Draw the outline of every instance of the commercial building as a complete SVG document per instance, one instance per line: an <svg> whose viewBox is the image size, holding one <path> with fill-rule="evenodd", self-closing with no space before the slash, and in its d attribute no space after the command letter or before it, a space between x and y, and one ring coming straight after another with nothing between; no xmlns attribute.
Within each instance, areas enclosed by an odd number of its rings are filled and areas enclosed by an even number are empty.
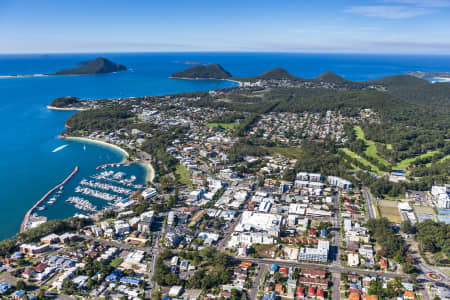
<svg viewBox="0 0 450 300"><path fill-rule="evenodd" d="M304 247L300 249L300 251L298 259L301 261L321 262L323 263L327 262L328 258L329 246L329 241L319 240L317 248L312 248Z"/></svg>

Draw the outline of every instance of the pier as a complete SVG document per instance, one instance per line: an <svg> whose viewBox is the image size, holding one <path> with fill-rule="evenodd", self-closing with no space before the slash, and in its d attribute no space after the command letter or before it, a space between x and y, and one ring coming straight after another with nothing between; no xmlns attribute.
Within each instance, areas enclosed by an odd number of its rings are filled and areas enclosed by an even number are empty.
<svg viewBox="0 0 450 300"><path fill-rule="evenodd" d="M126 161L118 163L112 163L101 165L96 167L96 170L110 168L108 167L113 167L128 166L132 164L148 163L144 160L138 160L136 161Z"/></svg>
<svg viewBox="0 0 450 300"><path fill-rule="evenodd" d="M24 232L27 228L30 216L31 216L36 208L47 199L49 195L50 195L55 191L66 184L74 175L78 172L79 168L77 165L74 170L69 175L66 179L56 186L50 190L40 199L27 211L23 220L20 227L20 232Z"/></svg>

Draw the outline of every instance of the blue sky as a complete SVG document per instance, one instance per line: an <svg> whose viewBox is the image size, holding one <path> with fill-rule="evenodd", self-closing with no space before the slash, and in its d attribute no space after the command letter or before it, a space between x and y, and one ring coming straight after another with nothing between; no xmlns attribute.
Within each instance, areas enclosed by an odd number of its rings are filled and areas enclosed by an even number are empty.
<svg viewBox="0 0 450 300"><path fill-rule="evenodd" d="M16 0L6 1L0 0L0 53L106 52L198 51L228 51L369 53L450 54L450 0L239 0L190 0L165 0L161 1L147 0L76 0Z"/></svg>

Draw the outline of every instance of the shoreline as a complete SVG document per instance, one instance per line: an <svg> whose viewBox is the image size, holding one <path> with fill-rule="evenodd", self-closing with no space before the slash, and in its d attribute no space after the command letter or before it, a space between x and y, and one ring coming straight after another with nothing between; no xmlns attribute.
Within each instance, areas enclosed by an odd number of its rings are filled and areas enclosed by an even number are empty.
<svg viewBox="0 0 450 300"><path fill-rule="evenodd" d="M153 181L155 177L155 172L153 167L150 162L145 162L147 163L140 163L146 170L145 183L149 182L153 183Z"/></svg>
<svg viewBox="0 0 450 300"><path fill-rule="evenodd" d="M126 162L129 156L128 152L119 146L108 142L96 139L85 137L62 136L59 137L61 138L70 141L70 140L79 142L83 142L92 143L105 146L113 149L117 151L118 151L124 155L123 159L118 163L121 163ZM155 177L155 171L151 163L152 162L141 162L140 164L144 167L145 171L145 184L147 184L147 182L153 182L153 181Z"/></svg>
<svg viewBox="0 0 450 300"><path fill-rule="evenodd" d="M227 81L234 82L238 84L238 86L242 86L242 82L231 79L223 79L205 78L196 78L178 77L174 77L170 76L167 78L171 79L175 79L190 80L214 80Z"/></svg>
<svg viewBox="0 0 450 300"><path fill-rule="evenodd" d="M121 153L125 156L124 157L121 162L124 162L129 156L128 152L122 148L114 144L104 141L96 139L85 137L62 136L61 136L59 137L61 138L70 141L86 142L91 143L102 145L107 147L112 148Z"/></svg>
<svg viewBox="0 0 450 300"><path fill-rule="evenodd" d="M84 111L88 109L82 108L61 108L48 105L45 107L50 110L61 111Z"/></svg>

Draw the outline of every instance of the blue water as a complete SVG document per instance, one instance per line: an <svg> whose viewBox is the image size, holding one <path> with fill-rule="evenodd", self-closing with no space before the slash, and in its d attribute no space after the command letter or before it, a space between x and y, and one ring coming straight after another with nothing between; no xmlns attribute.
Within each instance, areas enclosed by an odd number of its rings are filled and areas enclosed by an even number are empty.
<svg viewBox="0 0 450 300"><path fill-rule="evenodd" d="M24 78L0 78L0 85L0 178L0 239L14 235L18 230L24 213L46 192L65 178L73 169L75 165L80 166L80 171L70 183L74 185L83 178L87 178L95 172L95 167L103 163L120 161L122 157L120 153L105 147L87 144L84 152L82 143L58 140L57 135L64 129L64 122L73 112L49 111L45 106L56 97L70 95L86 98L99 98L153 95L191 91L210 90L232 86L234 83L223 81L197 81L168 79L169 74L188 68L181 62L194 61L220 64L235 76L252 76L276 67L283 67L295 75L307 78L315 77L326 71L333 71L351 80L366 80L413 71L450 71L450 56L351 55L299 54L173 53L154 53L152 54L104 54L105 57L129 67L129 71L106 75ZM52 73L58 70L72 67L77 62L94 58L101 54L72 54L70 55L0 55L0 75ZM64 218L73 214L75 209L59 200L43 214L52 218ZM142 177L144 170L138 166L134 166L128 171ZM66 143L70 146L52 154L53 149Z"/></svg>

